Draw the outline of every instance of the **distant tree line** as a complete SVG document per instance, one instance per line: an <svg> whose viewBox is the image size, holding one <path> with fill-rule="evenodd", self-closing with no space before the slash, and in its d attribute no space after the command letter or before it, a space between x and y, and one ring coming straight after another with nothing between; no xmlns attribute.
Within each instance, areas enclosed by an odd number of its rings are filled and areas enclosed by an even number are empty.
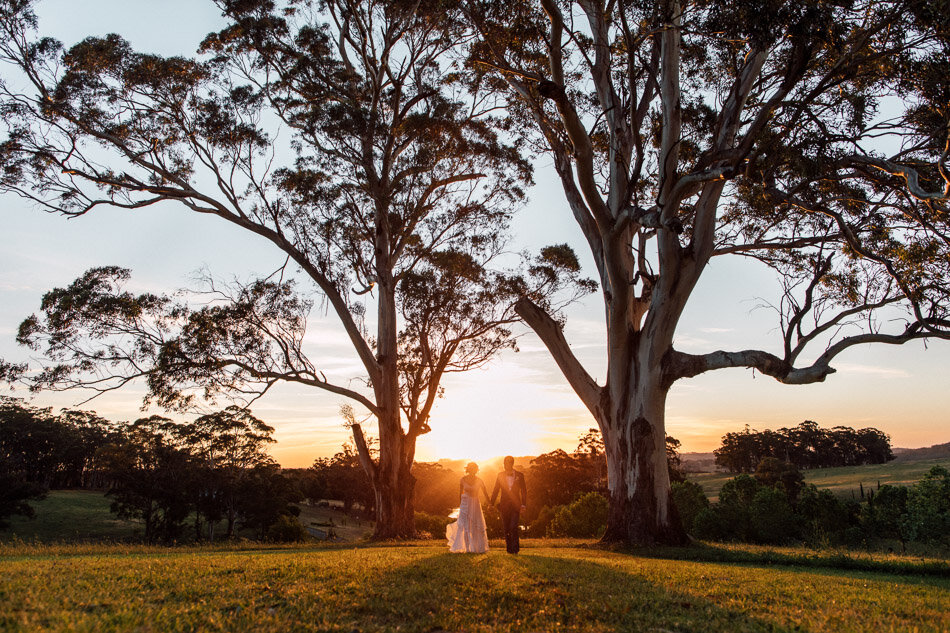
<svg viewBox="0 0 950 633"><path fill-rule="evenodd" d="M112 499L111 510L120 518L141 520L147 542L171 542L186 538L199 540L234 537L239 526L260 538L267 538L272 527L280 523L284 537L296 530L299 537L306 533L300 523L287 519L300 511L291 504L302 499L297 482L283 474L278 464L266 453L267 446L275 441L270 427L243 408L232 407L200 417L189 423L177 423L158 415L116 424L89 412L66 411L54 416L50 409L33 408L16 399L4 398L0 405L0 520L15 514L31 516L35 513L28 502L41 498L49 489L66 488L102 489Z"/></svg>
<svg viewBox="0 0 950 633"><path fill-rule="evenodd" d="M667 463L673 485L673 498L685 530L700 540L784 544L872 546L883 541L904 547L911 542L950 546L950 472L937 466L911 487L885 485L861 490L860 498L842 499L830 491L805 483L800 466L768 454L758 459L752 472L740 474L722 486L717 503L711 503L699 484L686 480L680 470L679 441L667 436ZM596 537L605 530L608 505L606 494L606 464L599 432L593 429L579 438L577 447L571 452L559 449L540 455L517 467L525 472L529 505L522 517L528 537ZM356 512L372 503L373 494L351 445L347 444L334 457L318 459L302 478L301 487L311 499L337 499ZM451 510L458 506L458 481L463 472L435 463L420 463L414 468L417 530L441 539ZM485 515L490 537L497 538L503 533L496 510L485 507ZM878 433L890 449L887 436L872 428L854 432L867 438ZM767 435L814 429L818 426L807 422L795 429L782 429ZM826 431L833 437L845 437L840 427ZM489 486L494 473L488 469L481 474ZM756 436L756 432L746 431L728 436Z"/></svg>
<svg viewBox="0 0 950 633"><path fill-rule="evenodd" d="M528 464L517 464L517 468L525 472L529 504L521 517L529 536L562 536L591 537L602 533L607 521L607 478L604 445L598 429L591 429L578 439L578 446L571 452L559 449L533 457ZM334 456L315 460L311 468L301 475L300 486L305 496L314 501L322 499L340 501L346 511L372 516L373 490L359 462L359 457L351 442L346 442ZM413 469L415 497L415 526L418 532L440 539L450 518L449 513L459 505L459 479L465 473L438 463L417 463ZM500 537L503 533L500 517L494 508L485 507L484 511L490 538ZM671 437L666 439L672 478L682 480L679 470L678 441ZM490 468L480 473L490 488L495 474Z"/></svg>
<svg viewBox="0 0 950 633"><path fill-rule="evenodd" d="M884 463L894 458L888 435L874 428L855 429L843 426L826 429L811 421L805 421L796 427L762 431L751 429L747 426L743 431L728 433L723 437L721 447L714 452L717 465L733 473L754 473L764 458L775 458L791 464L800 469L847 466Z"/></svg>
<svg viewBox="0 0 950 633"><path fill-rule="evenodd" d="M910 487L885 485L866 490L861 486L861 499L841 499L828 490L804 482L800 471L789 463L768 456L762 460L754 474L741 474L722 485L717 503L710 503L699 484L687 481L673 483L674 500L685 529L697 539L776 544L803 543L814 546L835 545L867 545L884 540L897 540L903 550L909 542L918 542L950 547L950 470L936 465L918 482Z"/></svg>
<svg viewBox="0 0 950 633"><path fill-rule="evenodd" d="M97 451L113 437L115 430L110 422L90 412L65 410L60 415L53 415L50 409L40 409L27 406L17 399L0 397L0 468L5 475L43 489L60 488L85 488L101 486L102 470L97 461Z"/></svg>

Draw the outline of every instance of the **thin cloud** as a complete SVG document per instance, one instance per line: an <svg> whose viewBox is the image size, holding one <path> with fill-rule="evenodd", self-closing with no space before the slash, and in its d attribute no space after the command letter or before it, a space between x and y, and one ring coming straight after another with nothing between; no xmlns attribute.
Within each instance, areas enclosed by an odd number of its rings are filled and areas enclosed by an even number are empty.
<svg viewBox="0 0 950 633"><path fill-rule="evenodd" d="M912 377L910 373L903 369L864 364L858 364L838 363L833 366L838 370L842 372L865 374L905 378Z"/></svg>
<svg viewBox="0 0 950 633"><path fill-rule="evenodd" d="M687 334L684 334L675 336L674 341L675 346L682 349L707 349L713 344L710 340L702 337L698 337Z"/></svg>

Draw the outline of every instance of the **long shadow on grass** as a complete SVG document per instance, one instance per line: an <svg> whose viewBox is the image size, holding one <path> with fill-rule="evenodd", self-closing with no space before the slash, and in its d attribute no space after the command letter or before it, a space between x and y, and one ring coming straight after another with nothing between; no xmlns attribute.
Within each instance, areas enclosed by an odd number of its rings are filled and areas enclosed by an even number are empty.
<svg viewBox="0 0 950 633"><path fill-rule="evenodd" d="M417 560L366 582L361 588L362 601L349 616L356 630L375 630L399 627L401 631L435 632L450 631L539 631L562 630L667 632L800 631L738 611L720 607L714 603L688 594L668 591L630 572L584 560L533 555L527 551L516 557L495 553L489 555L439 554Z"/></svg>
<svg viewBox="0 0 950 633"><path fill-rule="evenodd" d="M652 548L617 551L647 558L763 566L775 566L815 573L851 576L856 572L886 574L894 582L912 581L916 583L939 578L950 579L950 562L933 560L883 560L846 553L831 552L791 553L768 550L755 551L739 550L713 544L703 544L684 548Z"/></svg>

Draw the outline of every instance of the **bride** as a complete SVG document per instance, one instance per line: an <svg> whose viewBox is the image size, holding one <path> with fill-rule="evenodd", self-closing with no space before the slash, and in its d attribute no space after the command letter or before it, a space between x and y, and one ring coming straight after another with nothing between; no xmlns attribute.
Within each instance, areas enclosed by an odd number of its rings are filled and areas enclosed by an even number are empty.
<svg viewBox="0 0 950 633"><path fill-rule="evenodd" d="M469 463L465 469L467 474L460 479L460 504L457 521L448 525L446 529L446 535L450 552L485 553L488 549L488 542L486 526L479 498L479 492L483 493L488 502L488 494L484 482L477 476L478 466L474 463Z"/></svg>

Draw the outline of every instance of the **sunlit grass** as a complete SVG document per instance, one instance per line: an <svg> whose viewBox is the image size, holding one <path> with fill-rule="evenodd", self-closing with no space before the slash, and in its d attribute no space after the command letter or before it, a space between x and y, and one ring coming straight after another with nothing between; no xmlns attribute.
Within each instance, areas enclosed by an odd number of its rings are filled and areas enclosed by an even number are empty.
<svg viewBox="0 0 950 633"><path fill-rule="evenodd" d="M449 555L441 542L352 547L326 546L161 549L132 546L6 546L0 549L0 630L155 631L209 630L358 631L685 631L950 631L950 574L916 573L912 567L903 568L900 574L836 569L833 559L806 567L791 560L805 550L768 550L738 547L624 553L577 546L575 541L528 541L520 556L507 556L496 541L489 555Z"/></svg>

